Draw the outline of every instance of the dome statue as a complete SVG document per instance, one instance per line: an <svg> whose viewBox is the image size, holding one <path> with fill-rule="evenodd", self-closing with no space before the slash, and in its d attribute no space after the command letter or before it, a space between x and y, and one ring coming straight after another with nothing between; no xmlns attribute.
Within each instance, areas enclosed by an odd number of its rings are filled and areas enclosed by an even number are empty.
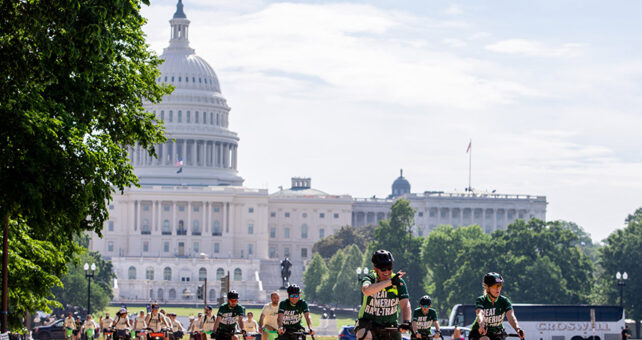
<svg viewBox="0 0 642 340"><path fill-rule="evenodd" d="M400 169L400 176L393 182L392 187L392 192L389 198L393 198L401 196L405 194L409 194L411 189L410 183L408 182L406 178L403 177L403 169Z"/></svg>

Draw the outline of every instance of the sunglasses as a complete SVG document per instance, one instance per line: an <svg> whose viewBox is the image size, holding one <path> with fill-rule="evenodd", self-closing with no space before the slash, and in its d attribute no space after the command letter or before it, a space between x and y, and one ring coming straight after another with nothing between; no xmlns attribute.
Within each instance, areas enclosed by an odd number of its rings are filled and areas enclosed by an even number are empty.
<svg viewBox="0 0 642 340"><path fill-rule="evenodd" d="M423 308L428 308L431 306L429 305L422 305Z"/></svg>
<svg viewBox="0 0 642 340"><path fill-rule="evenodd" d="M376 268L382 271L391 271L392 269L392 265L386 265L384 266L377 266Z"/></svg>
<svg viewBox="0 0 642 340"><path fill-rule="evenodd" d="M291 298L298 298L299 296L299 294L292 294L288 296Z"/></svg>
<svg viewBox="0 0 642 340"><path fill-rule="evenodd" d="M238 302L238 299L228 299L228 302Z"/></svg>
<svg viewBox="0 0 642 340"><path fill-rule="evenodd" d="M156 307L151 307L154 309L159 309L159 307L155 306Z"/></svg>

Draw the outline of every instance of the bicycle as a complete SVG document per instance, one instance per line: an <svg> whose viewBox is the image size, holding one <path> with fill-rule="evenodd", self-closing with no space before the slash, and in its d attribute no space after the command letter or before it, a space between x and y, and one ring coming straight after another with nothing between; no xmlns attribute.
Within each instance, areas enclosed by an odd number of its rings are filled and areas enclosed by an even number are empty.
<svg viewBox="0 0 642 340"><path fill-rule="evenodd" d="M421 334L421 338L416 338L416 336L411 336L411 339L420 340L424 340L435 339L439 338L440 340L444 340L443 336L442 336L441 332L437 332L434 334L432 334L425 332L416 332L420 334ZM437 338L437 333L440 335Z"/></svg>
<svg viewBox="0 0 642 340"><path fill-rule="evenodd" d="M286 330L284 334L279 336L280 337L285 336L289 336L289 340L304 340L306 339L306 335L310 335L312 339L312 340L316 340L315 339L314 335L309 332L303 331L299 331L291 332ZM293 334L296 337L292 337Z"/></svg>
<svg viewBox="0 0 642 340"><path fill-rule="evenodd" d="M114 329L112 328L105 328L103 331L103 332L105 339L106 340L113 340L114 336Z"/></svg>
<svg viewBox="0 0 642 340"><path fill-rule="evenodd" d="M150 340L164 340L167 338L168 334L168 329L166 328L161 328L161 330L157 332L150 328L145 329L148 331L147 335L147 339Z"/></svg>

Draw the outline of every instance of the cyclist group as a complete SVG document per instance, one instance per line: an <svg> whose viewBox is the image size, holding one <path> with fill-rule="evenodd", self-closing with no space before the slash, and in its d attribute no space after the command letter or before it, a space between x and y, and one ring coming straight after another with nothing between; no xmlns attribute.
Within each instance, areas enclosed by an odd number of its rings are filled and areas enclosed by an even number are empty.
<svg viewBox="0 0 642 340"><path fill-rule="evenodd" d="M402 340L401 333L411 331L411 340L436 338L441 336L436 308L431 308L432 300L427 294L419 298L419 307L412 312L407 287L403 277L406 273L402 271L393 272L394 259L391 253L385 250L376 250L371 259L374 270L362 278L361 285L363 299L355 329L357 340ZM275 291L270 295L271 302L264 306L258 324L263 340L299 340L315 334L311 327L310 312L307 302L301 298L301 289L297 284L290 284L287 289L288 298L279 302L279 295ZM503 340L508 336L502 325L505 317L520 338L524 339L524 332L519 326L509 299L500 294L504 280L500 274L492 272L484 276L482 284L484 290L483 295L476 299L475 319L469 335L469 340ZM245 336L248 328L244 327L245 308L238 303L239 293L231 289L227 295L227 302L221 305L215 317L212 312L214 307L208 305L205 309L205 313L191 319L187 330L192 340L205 340L209 337L216 340L239 340L237 335L241 334ZM176 319L176 314L160 312L158 304L152 304L151 313L146 315L141 311L133 325L128 317L126 308L121 309L114 321L108 317L100 320L104 340L106 334L113 334L113 330L131 332L131 339L141 340L152 339L157 340L180 339L186 330ZM67 340L77 340L77 329L90 340L97 328L90 315L80 328L69 314L64 323L67 330ZM307 333L302 324L304 318L308 327ZM248 325L249 329L256 331L256 327ZM400 311L402 323L398 324ZM430 333L434 325L435 334ZM249 321L255 323L250 316Z"/></svg>
<svg viewBox="0 0 642 340"><path fill-rule="evenodd" d="M431 306L432 300L427 294L419 299L419 307L411 312L408 290L403 277L406 273L402 271L393 272L394 259L391 253L385 250L376 250L372 256L371 260L375 270L366 275L361 282L361 290L363 294L363 299L355 331L358 340L402 340L401 332L412 332L411 339L425 339L441 337L437 313ZM502 287L504 281L500 274L492 272L485 275L482 281L484 294L476 299L475 319L469 335L469 340L504 340L508 335L504 329L503 323L505 316L509 323L517 332L516 336L524 339L524 332L519 326L510 301L507 297L500 295ZM399 312L401 312L401 324L398 324ZM431 328L434 324L435 334L431 334Z"/></svg>

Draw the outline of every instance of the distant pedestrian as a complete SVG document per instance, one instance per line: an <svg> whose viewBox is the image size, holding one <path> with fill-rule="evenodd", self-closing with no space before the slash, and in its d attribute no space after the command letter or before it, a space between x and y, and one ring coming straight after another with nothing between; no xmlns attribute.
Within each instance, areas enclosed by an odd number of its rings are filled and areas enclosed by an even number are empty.
<svg viewBox="0 0 642 340"><path fill-rule="evenodd" d="M628 324L627 326L626 324L621 333L621 340L628 340L631 336L630 329L629 331Z"/></svg>

